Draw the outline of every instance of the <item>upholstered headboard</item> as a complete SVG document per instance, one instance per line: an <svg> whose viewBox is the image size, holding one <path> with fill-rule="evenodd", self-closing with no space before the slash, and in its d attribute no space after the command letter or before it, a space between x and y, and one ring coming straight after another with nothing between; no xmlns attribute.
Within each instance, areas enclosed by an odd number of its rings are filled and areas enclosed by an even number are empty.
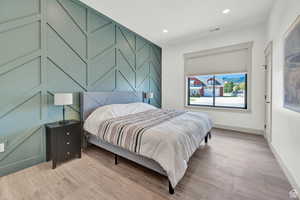
<svg viewBox="0 0 300 200"><path fill-rule="evenodd" d="M89 115L97 108L101 106L112 104L122 104L138 102L143 102L144 98L144 96L143 92L85 92L81 93L81 120L86 120Z"/></svg>

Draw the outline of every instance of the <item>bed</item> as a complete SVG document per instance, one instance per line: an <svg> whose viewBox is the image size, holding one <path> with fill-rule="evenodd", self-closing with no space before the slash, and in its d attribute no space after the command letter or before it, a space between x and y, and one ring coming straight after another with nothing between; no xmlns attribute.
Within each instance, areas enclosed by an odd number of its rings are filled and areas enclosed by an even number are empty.
<svg viewBox="0 0 300 200"><path fill-rule="evenodd" d="M84 129L86 142L97 146L111 152L115 155L115 164L118 164L118 156L125 158L157 172L162 175L167 177L169 181L169 193L172 195L177 184L183 176L187 168L189 159L204 140L206 144L211 137L212 122L206 114L198 112L192 112L162 109L154 108L156 107L144 103L144 93L140 92L83 92L81 95L81 117L84 124Z"/></svg>

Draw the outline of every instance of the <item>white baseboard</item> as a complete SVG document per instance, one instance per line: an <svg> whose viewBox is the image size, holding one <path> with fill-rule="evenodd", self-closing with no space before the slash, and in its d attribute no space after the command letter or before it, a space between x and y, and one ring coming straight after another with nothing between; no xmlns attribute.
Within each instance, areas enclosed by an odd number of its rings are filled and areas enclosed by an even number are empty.
<svg viewBox="0 0 300 200"><path fill-rule="evenodd" d="M236 131L244 133L249 133L257 135L262 135L263 137L264 133L264 130L254 129L248 128L236 127L224 125L216 124L214 124L214 128L217 128L231 130Z"/></svg>
<svg viewBox="0 0 300 200"><path fill-rule="evenodd" d="M272 144L268 142L268 144L272 152L279 164L285 175L290 183L295 190L296 188L297 193L300 194L300 187L297 183L293 176L292 175L290 171L286 166L280 156L277 152L273 145Z"/></svg>

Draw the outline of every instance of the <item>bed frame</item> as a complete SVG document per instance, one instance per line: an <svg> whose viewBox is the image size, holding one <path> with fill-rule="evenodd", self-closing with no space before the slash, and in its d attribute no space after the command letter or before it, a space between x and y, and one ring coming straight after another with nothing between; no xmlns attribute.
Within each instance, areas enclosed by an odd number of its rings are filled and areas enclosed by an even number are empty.
<svg viewBox="0 0 300 200"><path fill-rule="evenodd" d="M144 92L82 92L81 95L81 120L84 122L91 113L98 107L107 105L112 104L122 104L138 102L144 102ZM118 165L118 156L125 158L143 166L152 170L162 175L167 177L167 174L157 162L153 160L137 154L131 152L125 149L111 144L101 140L98 140L97 137L84 131L84 139L85 143L84 147L86 147L89 143L95 145L115 154L115 164ZM205 137L205 142L206 144L211 137L211 134L209 131ZM174 195L174 189L171 185L169 180L169 193Z"/></svg>

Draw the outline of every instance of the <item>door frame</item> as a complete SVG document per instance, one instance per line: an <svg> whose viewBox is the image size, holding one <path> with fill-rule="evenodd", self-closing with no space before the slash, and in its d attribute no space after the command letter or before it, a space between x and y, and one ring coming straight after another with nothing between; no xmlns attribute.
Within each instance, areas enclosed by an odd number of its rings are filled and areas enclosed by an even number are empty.
<svg viewBox="0 0 300 200"><path fill-rule="evenodd" d="M271 90L270 93L270 108L269 112L270 116L270 122L269 126L270 135L267 135L266 129L266 127L264 131L265 133L265 137L270 144L272 141L272 118L273 100L273 62L273 41L270 41L267 45L264 51L265 65L265 84L267 83L268 79L266 72L266 68L268 68L270 74L270 78L269 82ZM265 122L266 124L267 115L266 110L266 98L264 102L265 106ZM270 67L266 58L268 56L272 57L271 58L270 63ZM267 89L267 85L265 85L265 89Z"/></svg>

